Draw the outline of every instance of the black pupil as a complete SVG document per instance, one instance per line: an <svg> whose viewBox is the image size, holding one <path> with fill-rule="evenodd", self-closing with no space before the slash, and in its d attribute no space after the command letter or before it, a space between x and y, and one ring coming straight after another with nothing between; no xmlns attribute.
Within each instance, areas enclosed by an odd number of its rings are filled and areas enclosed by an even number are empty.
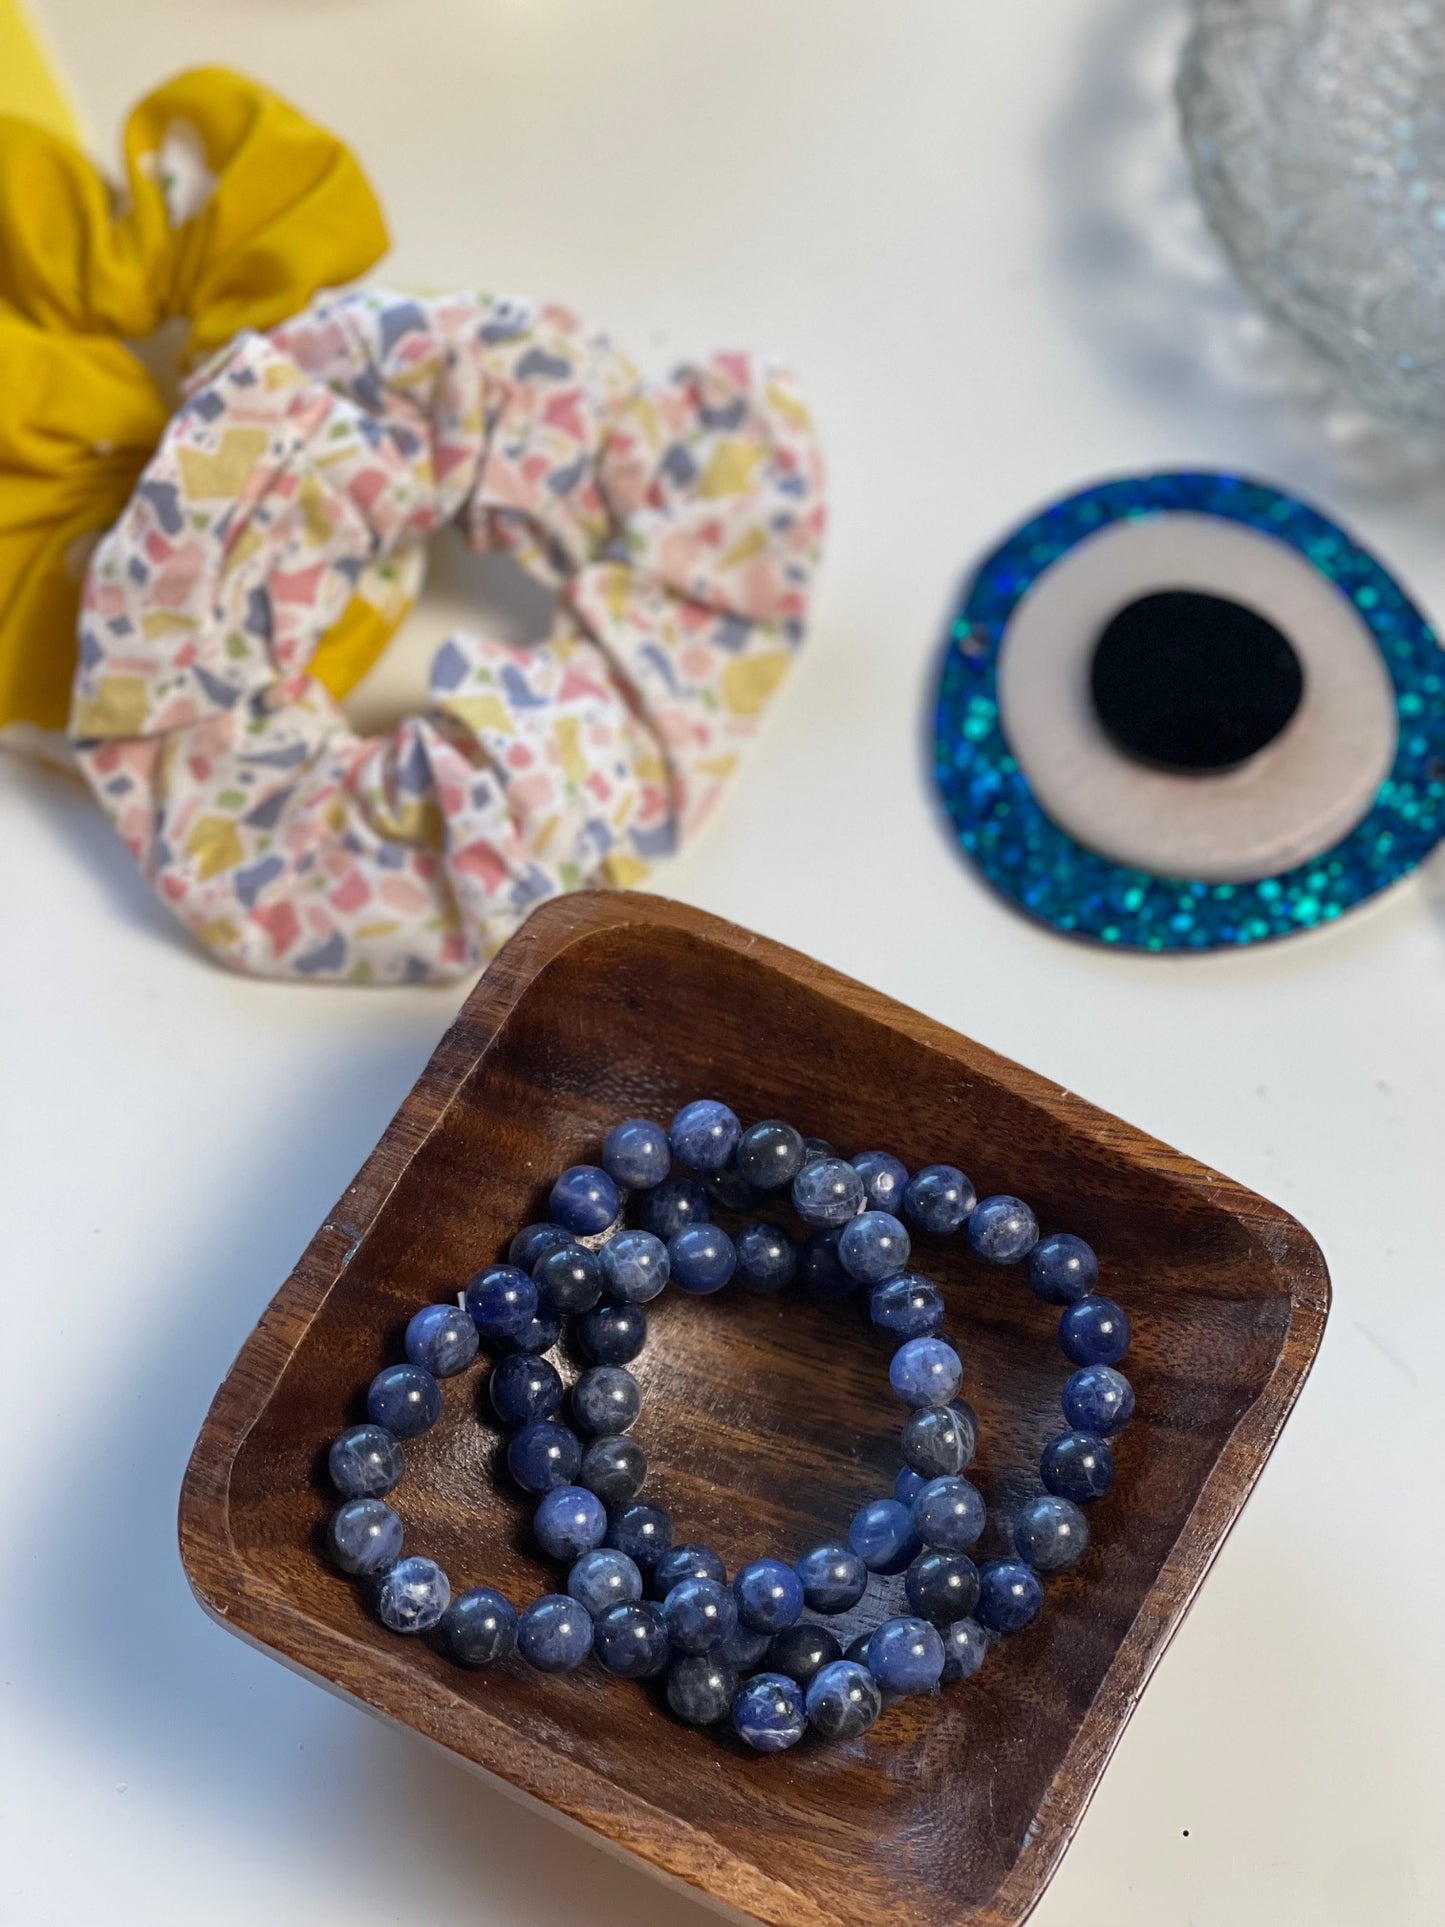
<svg viewBox="0 0 1445 1927"><path fill-rule="evenodd" d="M1303 671L1295 650L1280 629L1255 611L1229 599L1204 592L1173 590L1150 594L1123 607L1107 623L1096 646L1091 675L1092 699L1103 727L1119 748L1134 759L1171 771L1198 773L1225 770L1248 759L1280 734L1298 709L1303 694Z"/></svg>

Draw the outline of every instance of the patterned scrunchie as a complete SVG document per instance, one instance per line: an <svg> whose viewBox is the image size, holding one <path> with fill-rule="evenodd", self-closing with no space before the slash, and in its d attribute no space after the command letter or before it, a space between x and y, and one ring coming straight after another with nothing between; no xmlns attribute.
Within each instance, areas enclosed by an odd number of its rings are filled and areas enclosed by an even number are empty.
<svg viewBox="0 0 1445 1927"><path fill-rule="evenodd" d="M256 974L381 983L448 978L483 961L537 900L588 881L632 882L704 814L733 767L800 641L825 518L820 463L808 416L787 376L765 360L727 353L650 384L604 339L559 307L467 295L422 301L370 291L327 300L268 336L244 335L200 378L88 571L71 727L84 771L161 899L223 960ZM550 636L529 648L466 632L445 642L431 666L432 707L382 739L359 738L311 667L318 641L344 610L362 570L407 558L450 520L480 549L503 547L559 595Z"/></svg>

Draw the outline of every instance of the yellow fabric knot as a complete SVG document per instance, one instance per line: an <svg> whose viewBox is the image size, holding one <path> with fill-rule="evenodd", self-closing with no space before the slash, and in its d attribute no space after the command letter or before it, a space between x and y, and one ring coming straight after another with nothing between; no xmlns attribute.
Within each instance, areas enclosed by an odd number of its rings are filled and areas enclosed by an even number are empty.
<svg viewBox="0 0 1445 1927"><path fill-rule="evenodd" d="M187 365L208 356L243 329L266 329L301 310L319 289L351 281L372 266L388 246L382 211L360 167L346 146L261 85L223 69L182 74L140 102L124 133L128 192L118 197L77 146L29 119L0 114L0 726L22 720L57 730L66 724L76 660L76 616L85 561L93 542L118 517L165 428L168 412L161 390L136 352L168 329L183 330ZM312 660L312 671L338 695L370 667L405 610L386 586L353 602Z"/></svg>

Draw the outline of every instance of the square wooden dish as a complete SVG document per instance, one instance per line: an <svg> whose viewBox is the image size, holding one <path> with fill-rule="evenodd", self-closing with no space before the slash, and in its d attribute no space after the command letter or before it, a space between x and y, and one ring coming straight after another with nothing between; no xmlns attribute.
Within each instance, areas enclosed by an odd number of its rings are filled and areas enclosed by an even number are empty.
<svg viewBox="0 0 1445 1927"><path fill-rule="evenodd" d="M185 1566L201 1602L229 1628L746 1917L790 1927L1003 1927L1026 1917L1059 1860L1138 1696L1265 1462L1320 1344L1330 1293L1322 1256L1302 1226L1277 1207L988 1050L796 953L683 906L633 894L569 896L541 908L491 965L380 1143L263 1317L216 1397L184 1481L179 1525ZM596 1153L606 1127L628 1113L663 1118L696 1095L720 1095L747 1120L779 1115L851 1152L885 1146L914 1167L940 1158L963 1165L979 1188L1026 1196L1046 1227L1076 1230L1099 1249L1106 1285L1132 1315L1139 1417L1118 1443L1115 1490L1090 1510L1093 1545L1078 1569L1049 1582L1042 1617L994 1653L974 1681L892 1707L862 1741L765 1757L676 1723L648 1689L584 1670L544 1680L516 1660L474 1675L383 1629L318 1551L328 1507L323 1451L420 1304L448 1297L543 1207L555 1173ZM638 1437L651 1459L647 1495L671 1509L680 1537L715 1545L730 1565L842 1536L857 1505L892 1488L902 1413L886 1387L887 1349L858 1306L728 1292L700 1301L669 1290L654 1306ZM987 1271L954 1240L923 1239L913 1261L942 1284L982 1437L972 1475L1002 1515L1036 1484L1039 1448L1060 1426L1056 1314L1033 1297L1020 1270ZM499 1436L487 1416L483 1366L448 1384L441 1423L412 1446L397 1499L412 1548L436 1555L458 1588L488 1581L522 1604L558 1581L529 1548L525 1506L493 1473ZM876 1580L844 1637L901 1582Z"/></svg>

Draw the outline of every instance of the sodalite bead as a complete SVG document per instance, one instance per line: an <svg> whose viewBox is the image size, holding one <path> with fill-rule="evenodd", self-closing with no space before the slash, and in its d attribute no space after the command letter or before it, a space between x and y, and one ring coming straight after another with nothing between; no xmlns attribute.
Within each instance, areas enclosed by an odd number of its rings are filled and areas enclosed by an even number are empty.
<svg viewBox="0 0 1445 1927"><path fill-rule="evenodd" d="M757 1293L770 1294L783 1290L794 1279L798 1264L797 1248L788 1233L775 1225L765 1222L754 1222L743 1227L735 1242L737 1277L744 1287Z"/></svg>
<svg viewBox="0 0 1445 1927"><path fill-rule="evenodd" d="M792 1567L775 1558L761 1558L743 1567L736 1577L733 1589L741 1620L753 1630L777 1633L798 1620L804 1604L803 1583Z"/></svg>
<svg viewBox="0 0 1445 1927"><path fill-rule="evenodd" d="M648 1326L645 1308L639 1304L601 1304L578 1319L575 1327L578 1343L589 1359L600 1365L624 1365L637 1358L645 1347Z"/></svg>
<svg viewBox="0 0 1445 1927"><path fill-rule="evenodd" d="M935 1334L943 1320L945 1307L941 1293L933 1282L915 1272L905 1271L900 1275L877 1284L869 1296L870 1318L876 1327L901 1340Z"/></svg>
<svg viewBox="0 0 1445 1927"><path fill-rule="evenodd" d="M1093 1249L1082 1239L1068 1233L1053 1233L1040 1240L1029 1254L1028 1269L1030 1282L1036 1295L1046 1302L1060 1305L1069 1304L1089 1294L1098 1280L1098 1261Z"/></svg>
<svg viewBox="0 0 1445 1927"><path fill-rule="evenodd" d="M666 1692L669 1706L677 1717L687 1723L702 1726L716 1723L728 1715L737 1687L737 1670L718 1653L677 1658L668 1670Z"/></svg>
<svg viewBox="0 0 1445 1927"><path fill-rule="evenodd" d="M423 1367L408 1363L385 1367L372 1381L367 1393L367 1412L372 1421L402 1440L418 1436L433 1425L441 1414L442 1398L440 1387L432 1373Z"/></svg>
<svg viewBox="0 0 1445 1927"><path fill-rule="evenodd" d="M884 1621L869 1637L866 1664L883 1690L901 1695L931 1692L940 1682L944 1664L943 1642L936 1628L916 1616L900 1616Z"/></svg>
<svg viewBox="0 0 1445 1927"><path fill-rule="evenodd" d="M559 1422L550 1419L525 1425L512 1437L506 1452L508 1468L513 1478L523 1489L540 1494L573 1483L580 1468L582 1453L580 1443L572 1432Z"/></svg>
<svg viewBox="0 0 1445 1927"><path fill-rule="evenodd" d="M974 1253L986 1262L997 1265L1009 1265L1022 1261L1038 1241L1038 1225L1032 1210L1021 1199L1005 1194L986 1198L977 1203L969 1217L966 1236Z"/></svg>
<svg viewBox="0 0 1445 1927"><path fill-rule="evenodd" d="M622 1231L603 1246L599 1254L607 1293L613 1298L632 1304L648 1303L662 1292L668 1280L670 1267L666 1246L653 1234L644 1230L631 1229Z"/></svg>
<svg viewBox="0 0 1445 1927"><path fill-rule="evenodd" d="M596 1437L584 1450L578 1482L592 1492L610 1508L624 1506L636 1498L645 1481L647 1466L646 1454L635 1441L621 1435Z"/></svg>
<svg viewBox="0 0 1445 1927"><path fill-rule="evenodd" d="M976 1449L977 1423L971 1408L961 1403L921 1409L914 1412L903 1427L902 1448L906 1464L926 1478L945 1476L961 1472L971 1461Z"/></svg>
<svg viewBox="0 0 1445 1927"><path fill-rule="evenodd" d="M772 1637L766 1656L766 1671L786 1675L805 1689L820 1670L842 1659L842 1645L830 1631L811 1624L799 1623Z"/></svg>
<svg viewBox="0 0 1445 1927"><path fill-rule="evenodd" d="M760 1191L771 1191L790 1186L804 1162L804 1140L792 1126L779 1121L770 1120L751 1126L740 1135L734 1155L736 1169L746 1182Z"/></svg>
<svg viewBox="0 0 1445 1927"><path fill-rule="evenodd" d="M849 1546L869 1570L887 1574L902 1572L921 1548L915 1532L910 1509L894 1499L878 1499L867 1503L855 1513L849 1527Z"/></svg>
<svg viewBox="0 0 1445 1927"><path fill-rule="evenodd" d="M531 1356L538 1356L552 1349L558 1342L560 1335L560 1319L550 1307L540 1306L538 1312L523 1331L519 1332L510 1342L515 1351Z"/></svg>
<svg viewBox="0 0 1445 1927"><path fill-rule="evenodd" d="M679 1289L695 1295L706 1295L722 1289L732 1276L736 1265L736 1253L731 1238L720 1228L709 1223L686 1227L669 1240L668 1251L672 1279Z"/></svg>
<svg viewBox="0 0 1445 1927"><path fill-rule="evenodd" d="M578 1424L588 1433L596 1435L615 1435L627 1432L640 1414L641 1389L635 1377L622 1366L595 1366L580 1376L572 1390L572 1409Z"/></svg>
<svg viewBox="0 0 1445 1927"><path fill-rule="evenodd" d="M910 1466L904 1465L895 1477L893 1497L911 1509L914 1500L923 1489L927 1482L924 1477Z"/></svg>
<svg viewBox="0 0 1445 1927"><path fill-rule="evenodd" d="M751 1212L762 1202L765 1194L748 1182L731 1162L722 1170L708 1175L703 1182L710 1201L721 1208L738 1213Z"/></svg>
<svg viewBox="0 0 1445 1927"><path fill-rule="evenodd" d="M838 1154L831 1142L820 1137L805 1135L803 1139L805 1164L819 1159L836 1157Z"/></svg>
<svg viewBox="0 0 1445 1927"><path fill-rule="evenodd" d="M710 1578L688 1577L675 1584L667 1593L662 1606L662 1619L673 1648L681 1654L695 1655L712 1652L723 1644L735 1628L738 1616L737 1603L727 1587Z"/></svg>
<svg viewBox="0 0 1445 1927"><path fill-rule="evenodd" d="M749 1628L739 1620L733 1631L714 1656L725 1662L740 1676L756 1671L762 1666L772 1642L772 1635Z"/></svg>
<svg viewBox="0 0 1445 1927"><path fill-rule="evenodd" d="M1101 1497L1113 1484L1113 1454L1106 1440L1086 1432L1070 1431L1057 1436L1045 1447L1041 1460L1041 1477L1048 1491L1079 1504Z"/></svg>
<svg viewBox="0 0 1445 1927"><path fill-rule="evenodd" d="M932 1235L945 1235L956 1231L965 1221L974 1208L976 1196L973 1185L961 1170L948 1164L934 1164L920 1169L908 1183L904 1191L903 1208L905 1217L920 1230Z"/></svg>
<svg viewBox="0 0 1445 1927"><path fill-rule="evenodd" d="M909 1180L907 1169L897 1158L884 1151L864 1151L850 1160L864 1182L866 1207L899 1216L902 1209L905 1190Z"/></svg>
<svg viewBox="0 0 1445 1927"><path fill-rule="evenodd" d="M492 1342L510 1342L524 1331L538 1313L539 1290L528 1272L515 1265L492 1265L472 1278L465 1290L465 1307L477 1333Z"/></svg>
<svg viewBox="0 0 1445 1927"><path fill-rule="evenodd" d="M1127 1353L1131 1337L1130 1321L1120 1306L1103 1296L1089 1296L1072 1303L1062 1314L1059 1327L1059 1343L1066 1356L1077 1366L1116 1365Z"/></svg>
<svg viewBox="0 0 1445 1927"><path fill-rule="evenodd" d="M607 1512L600 1499L584 1487L569 1484L553 1488L543 1496L536 1509L533 1522L535 1535L543 1551L552 1559L571 1562L582 1554L600 1546L607 1529Z"/></svg>
<svg viewBox="0 0 1445 1927"><path fill-rule="evenodd" d="M791 1192L794 1209L805 1222L818 1226L830 1227L843 1225L863 1210L866 1198L863 1180L853 1166L840 1158L821 1158L805 1164L794 1179Z"/></svg>
<svg viewBox="0 0 1445 1927"><path fill-rule="evenodd" d="M799 1267L802 1280L812 1295L825 1300L842 1299L856 1290L856 1281L842 1266L838 1257L838 1247L841 1231L838 1227L813 1232L805 1241L800 1254Z"/></svg>
<svg viewBox="0 0 1445 1927"><path fill-rule="evenodd" d="M1135 1398L1132 1386L1123 1374L1108 1366L1087 1366L1071 1374L1064 1387L1061 1402L1065 1418L1071 1427L1102 1437L1111 1436L1129 1423L1135 1412Z"/></svg>
<svg viewBox="0 0 1445 1927"><path fill-rule="evenodd" d="M438 1635L446 1655L456 1664L472 1668L486 1667L508 1656L516 1647L517 1613L505 1596L490 1587L477 1587L454 1597L438 1625Z"/></svg>
<svg viewBox="0 0 1445 1927"><path fill-rule="evenodd" d="M606 1608L594 1621L594 1652L601 1665L614 1676L631 1679L653 1677L666 1667L670 1654L669 1642L658 1608L648 1602L626 1602Z"/></svg>
<svg viewBox="0 0 1445 1927"><path fill-rule="evenodd" d="M404 1455L401 1445L391 1433L376 1425L364 1424L348 1428L333 1441L328 1454L328 1471L332 1484L344 1498L382 1497L396 1486L404 1473Z"/></svg>
<svg viewBox="0 0 1445 1927"><path fill-rule="evenodd" d="M585 1552L577 1559L568 1575L567 1592L595 1618L614 1606L637 1602L642 1598L643 1584L641 1573L635 1562L626 1555L610 1548L600 1547Z"/></svg>
<svg viewBox="0 0 1445 1927"><path fill-rule="evenodd" d="M1063 1571L1077 1562L1087 1549L1089 1536L1087 1521L1080 1508L1069 1499L1052 1494L1043 1494L1029 1500L1018 1510L1014 1525L1015 1546L1021 1557L1038 1572Z"/></svg>
<svg viewBox="0 0 1445 1927"><path fill-rule="evenodd" d="M605 1277L601 1261L593 1251L576 1243L546 1252L536 1265L533 1275L542 1308L562 1317L581 1315L598 1305L603 1296Z"/></svg>
<svg viewBox="0 0 1445 1927"><path fill-rule="evenodd" d="M944 1476L928 1482L914 1501L911 1514L913 1526L921 1542L931 1548L951 1552L964 1552L975 1544L983 1531L987 1515L983 1497L970 1482L960 1476Z"/></svg>
<svg viewBox="0 0 1445 1927"><path fill-rule="evenodd" d="M406 1634L422 1634L430 1631L439 1624L450 1604L450 1585L446 1574L436 1562L423 1556L414 1555L399 1560L380 1575L376 1583L374 1605L377 1616L390 1631Z"/></svg>
<svg viewBox="0 0 1445 1927"><path fill-rule="evenodd" d="M593 1620L580 1603L565 1595L544 1595L526 1607L519 1617L516 1644L523 1658L537 1670L550 1675L573 1671L586 1659L593 1646Z"/></svg>
<svg viewBox="0 0 1445 1927"><path fill-rule="evenodd" d="M890 1383L898 1396L911 1406L922 1407L947 1404L957 1390L962 1374L962 1364L957 1352L945 1341L932 1336L907 1340L895 1353L889 1369Z"/></svg>
<svg viewBox="0 0 1445 1927"><path fill-rule="evenodd" d="M795 1569L803 1586L805 1601L810 1610L829 1615L848 1611L862 1598L867 1586L867 1568L859 1554L848 1547L832 1543L813 1548L798 1561Z"/></svg>
<svg viewBox="0 0 1445 1927"><path fill-rule="evenodd" d="M617 1218L620 1208L620 1198L616 1184L604 1169L589 1165L576 1165L564 1171L553 1185L549 1201L553 1219L565 1229L579 1235L592 1235L606 1230Z"/></svg>
<svg viewBox="0 0 1445 1927"><path fill-rule="evenodd" d="M806 1729L806 1716L803 1695L795 1682L784 1674L763 1672L748 1680L739 1688L731 1708L732 1723L736 1732L749 1745L760 1752L773 1753L788 1749L801 1739Z"/></svg>
<svg viewBox="0 0 1445 1927"><path fill-rule="evenodd" d="M357 1497L347 1501L336 1510L328 1525L328 1543L331 1557L340 1570L354 1576L374 1573L400 1557L403 1541L403 1524L397 1513L377 1497Z"/></svg>
<svg viewBox="0 0 1445 1927"><path fill-rule="evenodd" d="M674 1177L665 1180L643 1197L639 1213L642 1227L666 1243L687 1226L709 1222L710 1212L708 1197L702 1186L693 1180Z"/></svg>
<svg viewBox="0 0 1445 1927"><path fill-rule="evenodd" d="M1043 1604L1043 1589L1037 1575L1027 1563L1016 1559L999 1559L985 1562L980 1568L980 1595L974 1617L986 1627L1003 1634L1016 1632L1031 1622Z"/></svg>
<svg viewBox="0 0 1445 1927"><path fill-rule="evenodd" d="M677 1159L698 1172L707 1173L723 1170L732 1154L741 1134L741 1126L735 1114L722 1102L704 1099L687 1104L673 1118L670 1130L671 1149Z"/></svg>
<svg viewBox="0 0 1445 1927"><path fill-rule="evenodd" d="M882 1694L879 1685L865 1665L845 1658L822 1669L811 1682L806 1690L805 1707L809 1723L822 1739L830 1742L851 1740L868 1731L878 1718L882 1708Z"/></svg>
<svg viewBox="0 0 1445 1927"><path fill-rule="evenodd" d="M672 1161L667 1133L660 1124L648 1119L632 1118L619 1123L607 1134L602 1151L602 1164L617 1185L632 1189L646 1189L655 1186L667 1177Z"/></svg>
<svg viewBox="0 0 1445 1927"><path fill-rule="evenodd" d="M910 1565L906 1574L905 1589L909 1606L916 1615L938 1625L947 1625L971 1613L978 1600L980 1588L978 1569L965 1553L926 1551Z"/></svg>
<svg viewBox="0 0 1445 1927"><path fill-rule="evenodd" d="M554 1367L546 1361L523 1353L513 1353L503 1358L494 1366L488 1382L489 1397L497 1417L507 1425L527 1425L549 1418L560 1409L563 1397L562 1382Z"/></svg>
<svg viewBox="0 0 1445 1927"><path fill-rule="evenodd" d="M838 1248L839 1260L845 1270L862 1284L876 1285L903 1272L910 1254L911 1244L907 1231L899 1219L886 1212L868 1209L842 1227Z"/></svg>
<svg viewBox="0 0 1445 1927"><path fill-rule="evenodd" d="M559 1225L548 1222L540 1222L526 1226L512 1238L508 1252L508 1263L530 1274L541 1257L549 1250L574 1242L572 1235Z"/></svg>
<svg viewBox="0 0 1445 1927"><path fill-rule="evenodd" d="M866 1629L854 1637L845 1649L844 1657L847 1662L861 1665L866 1667L868 1647L873 1629Z"/></svg>
<svg viewBox="0 0 1445 1927"><path fill-rule="evenodd" d="M455 1304L434 1304L423 1308L413 1315L406 1328L404 1345L409 1361L429 1371L438 1378L454 1376L465 1370L477 1356L479 1340L477 1328L468 1312Z"/></svg>
<svg viewBox="0 0 1445 1927"><path fill-rule="evenodd" d="M673 1546L673 1529L671 1519L661 1508L646 1504L632 1504L612 1517L606 1540L608 1546L624 1552L635 1561L645 1574L652 1573L659 1559Z"/></svg>
<svg viewBox="0 0 1445 1927"><path fill-rule="evenodd" d="M974 1617L963 1617L942 1630L945 1658L941 1683L948 1684L972 1678L980 1669L989 1651L989 1634Z"/></svg>
<svg viewBox="0 0 1445 1927"><path fill-rule="evenodd" d="M727 1582L726 1568L720 1556L712 1549L693 1543L676 1544L658 1560L653 1572L653 1587L658 1596L664 1599L672 1587L689 1578L706 1578L724 1586Z"/></svg>

